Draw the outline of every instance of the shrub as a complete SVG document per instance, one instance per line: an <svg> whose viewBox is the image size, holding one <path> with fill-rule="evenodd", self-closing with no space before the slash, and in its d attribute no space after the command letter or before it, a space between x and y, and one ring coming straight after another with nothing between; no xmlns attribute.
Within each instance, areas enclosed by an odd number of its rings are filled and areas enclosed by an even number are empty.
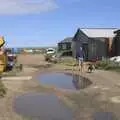
<svg viewBox="0 0 120 120"><path fill-rule="evenodd" d="M65 65L70 66L74 66L76 64L76 60L72 58L63 58L61 59L60 59L59 63Z"/></svg>
<svg viewBox="0 0 120 120"><path fill-rule="evenodd" d="M3 97L4 97L6 93L6 89L4 85L0 79L0 96Z"/></svg>
<svg viewBox="0 0 120 120"><path fill-rule="evenodd" d="M106 66L110 63L106 60L102 61L98 61L96 65L97 68L102 69L106 67Z"/></svg>
<svg viewBox="0 0 120 120"><path fill-rule="evenodd" d="M56 64L57 62L57 58L52 56L54 55L52 54L47 54L49 55L45 55L45 61L50 62Z"/></svg>
<svg viewBox="0 0 120 120"><path fill-rule="evenodd" d="M45 61L46 61L50 62L52 58L52 55L50 55L46 54L45 57Z"/></svg>
<svg viewBox="0 0 120 120"><path fill-rule="evenodd" d="M99 69L109 70L120 71L120 68L119 63L116 63L112 61L106 60L101 61L97 62L96 67Z"/></svg>

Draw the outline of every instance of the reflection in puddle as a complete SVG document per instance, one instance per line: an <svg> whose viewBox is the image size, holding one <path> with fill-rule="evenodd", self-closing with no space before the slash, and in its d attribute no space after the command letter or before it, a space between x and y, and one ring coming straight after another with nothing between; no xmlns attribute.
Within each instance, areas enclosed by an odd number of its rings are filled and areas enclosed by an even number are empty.
<svg viewBox="0 0 120 120"><path fill-rule="evenodd" d="M95 113L93 117L94 119L92 120L117 120L117 119L113 113L111 112L98 112L96 113Z"/></svg>
<svg viewBox="0 0 120 120"><path fill-rule="evenodd" d="M63 105L55 95L51 94L42 94L32 93L34 94L29 94L22 96L16 98L15 103L15 111L21 115L23 115L23 116L32 118L32 120L72 120L72 114L71 110L70 110Z"/></svg>
<svg viewBox="0 0 120 120"><path fill-rule="evenodd" d="M62 73L50 72L52 73L48 73L40 74L39 77L38 75L36 79L40 81L41 84L49 85L53 86L51 85L58 87L58 88L71 89L77 89L77 90L86 88L88 86L93 83L89 80L81 77L82 76L77 75L73 74L75 75L70 74L66 74Z"/></svg>
<svg viewBox="0 0 120 120"><path fill-rule="evenodd" d="M73 80L72 81L74 86L77 90L86 88L88 86L92 84L93 83L89 80L85 78L80 77L82 76L76 75L71 76L73 77Z"/></svg>

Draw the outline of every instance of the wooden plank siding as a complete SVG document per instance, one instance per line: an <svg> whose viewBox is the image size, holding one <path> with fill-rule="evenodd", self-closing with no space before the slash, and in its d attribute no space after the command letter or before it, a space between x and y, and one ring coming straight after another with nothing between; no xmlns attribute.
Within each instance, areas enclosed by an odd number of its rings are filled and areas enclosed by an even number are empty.
<svg viewBox="0 0 120 120"><path fill-rule="evenodd" d="M58 43L58 51L71 50L71 43Z"/></svg>
<svg viewBox="0 0 120 120"><path fill-rule="evenodd" d="M84 60L88 60L97 59L107 58L109 55L108 51L110 50L111 45L110 40L108 43L106 39L107 38L101 37L96 37L92 38L87 36L82 30L78 29L78 30L73 39L72 44L72 49L73 57L76 57L76 52L80 50L80 47L82 47L84 52Z"/></svg>
<svg viewBox="0 0 120 120"><path fill-rule="evenodd" d="M81 47L83 48L83 44L88 44L88 42L89 38L79 29L78 29L72 41L72 51L73 57L76 57L76 52L80 50L80 46ZM86 59L86 56L85 57Z"/></svg>

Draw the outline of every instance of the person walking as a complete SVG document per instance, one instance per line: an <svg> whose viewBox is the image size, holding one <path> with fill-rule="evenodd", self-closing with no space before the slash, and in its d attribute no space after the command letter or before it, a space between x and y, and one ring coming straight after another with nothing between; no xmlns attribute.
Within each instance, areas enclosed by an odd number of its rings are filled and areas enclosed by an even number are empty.
<svg viewBox="0 0 120 120"><path fill-rule="evenodd" d="M79 71L83 72L84 66L84 62L83 64L84 60L84 53L82 47L80 47L80 48L76 53L76 59L78 64L79 70Z"/></svg>

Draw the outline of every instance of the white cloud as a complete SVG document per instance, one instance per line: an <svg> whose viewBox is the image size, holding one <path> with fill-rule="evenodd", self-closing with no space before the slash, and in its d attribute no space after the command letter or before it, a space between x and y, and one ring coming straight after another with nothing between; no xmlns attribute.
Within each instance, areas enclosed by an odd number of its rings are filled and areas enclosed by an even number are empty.
<svg viewBox="0 0 120 120"><path fill-rule="evenodd" d="M0 0L0 15L11 15L26 14L31 14L44 12L56 9L57 8L58 8L57 4L56 4L55 0Z"/></svg>

